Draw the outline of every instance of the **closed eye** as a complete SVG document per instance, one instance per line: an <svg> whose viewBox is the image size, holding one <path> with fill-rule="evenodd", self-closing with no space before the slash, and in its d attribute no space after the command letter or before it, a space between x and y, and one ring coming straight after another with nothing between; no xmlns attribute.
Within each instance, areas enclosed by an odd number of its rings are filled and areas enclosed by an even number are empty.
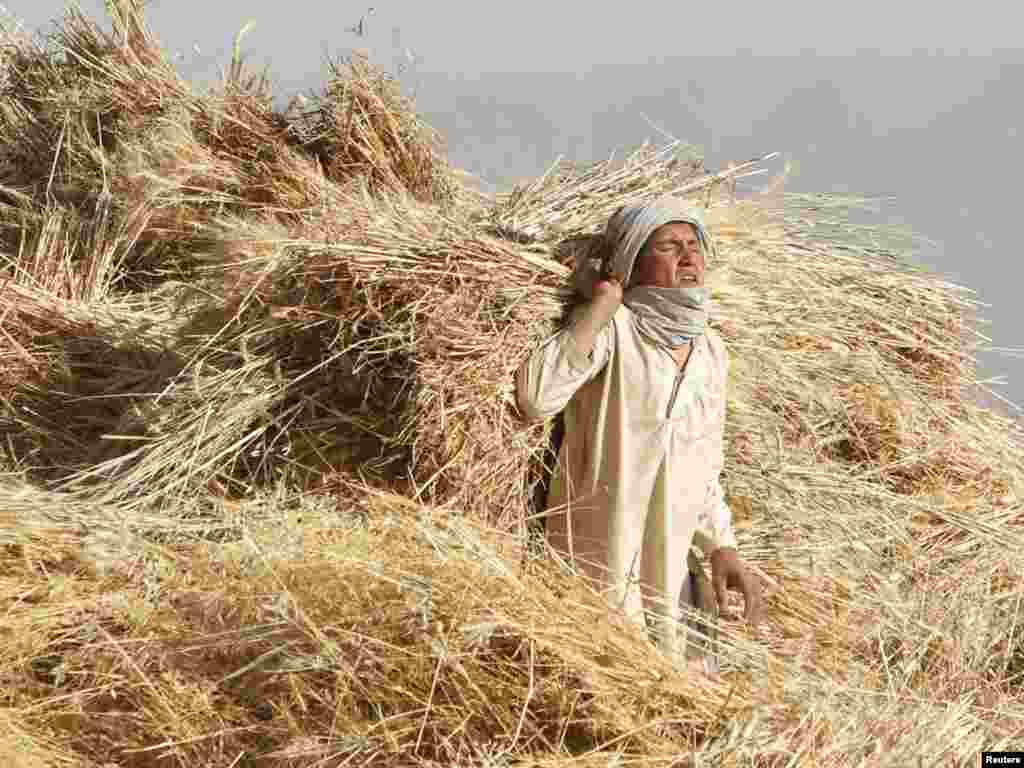
<svg viewBox="0 0 1024 768"><path fill-rule="evenodd" d="M684 243L675 241L667 241L656 245L656 249L660 252L665 253L684 250L691 250L697 247L697 241L692 241L688 243Z"/></svg>

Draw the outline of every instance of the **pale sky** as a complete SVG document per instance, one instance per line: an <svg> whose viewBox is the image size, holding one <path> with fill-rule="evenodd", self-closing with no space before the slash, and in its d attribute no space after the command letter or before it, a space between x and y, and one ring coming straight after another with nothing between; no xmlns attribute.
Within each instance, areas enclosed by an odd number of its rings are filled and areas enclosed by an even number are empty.
<svg viewBox="0 0 1024 768"><path fill-rule="evenodd" d="M997 346L1024 348L1017 192L1024 170L1021 92L1024 88L1024 53L1019 38L1024 9L1012 2L944 3L909 1L724 3L468 2L382 1L366 16L370 2L231 0L153 0L147 5L150 24L168 51L179 56L179 72L201 83L217 78L236 32L250 20L255 23L242 44L252 63L268 65L279 95L316 90L323 82L325 58L365 47L375 62L392 71L403 61L411 67L402 77L424 115L446 138L451 161L499 187L540 172L559 156L587 163L647 139L662 140L652 122L681 139L704 147L709 166L778 150L796 166L790 189L895 197L884 215L939 244L918 254L919 260L979 293ZM0 0L29 29L44 30L63 10L63 0ZM1010 377L1003 393L1024 404L1024 359L986 354L981 363L986 375ZM103 0L87 0L81 7L99 18ZM348 30L365 17L362 38Z"/></svg>
<svg viewBox="0 0 1024 768"><path fill-rule="evenodd" d="M400 28L405 44L419 49L437 72L464 71L469 63L478 71L579 71L595 63L624 64L667 56L720 56L744 51L773 55L813 51L833 55L875 50L902 55L916 50L982 54L1020 47L1020 27L1024 12L1013 2L938 3L919 0L860 0L856 3L801 0L693 4L676 2L602 3L565 0L520 0L516 2L387 0L376 4L366 28L390 44L394 28ZM250 42L263 48L274 39L274 52L305 68L315 59L323 43L338 46L345 28L353 25L373 2L294 0L279 2L252 0L150 0L149 15L170 45L198 42L211 53L227 44L227 36L251 18L258 23ZM33 28L55 17L65 5L59 0L9 0L6 7ZM82 0L82 7L91 11L103 8L102 0Z"/></svg>

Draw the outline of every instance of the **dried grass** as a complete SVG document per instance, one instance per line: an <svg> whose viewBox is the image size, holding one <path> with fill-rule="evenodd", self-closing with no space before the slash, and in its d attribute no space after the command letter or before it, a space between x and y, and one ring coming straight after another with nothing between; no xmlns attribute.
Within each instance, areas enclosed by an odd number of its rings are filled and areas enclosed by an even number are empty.
<svg viewBox="0 0 1024 768"><path fill-rule="evenodd" d="M743 203L730 194L730 180L762 170L758 160L709 175L681 144L645 148L583 169L559 163L537 181L492 200L471 192L444 164L435 138L393 82L360 58L340 65L310 110L275 112L265 80L249 76L236 58L218 92L197 95L174 72L133 3L121 0L110 36L72 10L47 47L9 35L0 57L0 196L5 272L0 294L1 436L9 472L0 485L0 753L21 765L689 765L901 765L922 760L964 763L983 749L1011 748L1021 735L1023 490L1020 428L975 404L976 304L968 292L905 264L906 244L883 242L886 231L850 225L851 199L771 193ZM536 559L523 536L548 428L520 421L511 376L527 351L554 330L567 307L566 275L610 213L625 201L678 193L704 205L714 245L710 274L717 326L732 353L724 483L744 556L766 580L768 611L761 633L722 623L724 672L717 681L675 667L552 557Z"/></svg>

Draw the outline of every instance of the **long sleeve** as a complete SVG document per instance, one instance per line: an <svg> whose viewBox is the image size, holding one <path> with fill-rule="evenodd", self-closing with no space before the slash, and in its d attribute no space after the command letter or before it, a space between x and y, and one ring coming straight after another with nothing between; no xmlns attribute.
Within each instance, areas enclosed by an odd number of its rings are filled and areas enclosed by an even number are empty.
<svg viewBox="0 0 1024 768"><path fill-rule="evenodd" d="M706 507L698 517L698 527L694 535L694 543L708 556L717 549L724 547L736 547L737 542L732 526L731 511L725 499L725 495L717 476L713 482L712 488L708 498Z"/></svg>
<svg viewBox="0 0 1024 768"><path fill-rule="evenodd" d="M612 343L611 324L605 326L597 335L591 355L585 356L578 347L573 334L573 323L568 328L556 334L531 354L518 369L516 377L518 404L525 418L529 420L541 420L550 417L562 411L579 388L596 376L608 362Z"/></svg>

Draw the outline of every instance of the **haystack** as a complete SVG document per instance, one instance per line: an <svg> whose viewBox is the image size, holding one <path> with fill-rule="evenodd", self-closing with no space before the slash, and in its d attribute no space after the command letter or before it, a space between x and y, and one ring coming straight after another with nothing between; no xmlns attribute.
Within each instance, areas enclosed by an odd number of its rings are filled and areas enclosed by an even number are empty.
<svg viewBox="0 0 1024 768"><path fill-rule="evenodd" d="M9 35L0 54L0 213L4 271L0 300L3 403L0 424L8 474L0 486L0 722L0 752L26 765L728 765L894 764L967 758L1014 744L1022 717L1022 457L1017 426L975 404L976 303L969 293L907 263L908 244L850 222L851 199L787 194L778 185L752 200L736 201L729 180L769 168L762 158L712 175L684 145L648 146L585 168L559 163L538 180L491 199L470 189L393 79L359 58L337 63L322 93L301 109L275 110L267 81L249 76L236 55L219 90L200 94L176 74L133 1L113 2L111 35L72 9L45 45ZM524 554L524 529L543 464L547 425L524 424L515 407L512 374L529 350L556 329L570 299L566 275L618 206L668 192L704 205L714 246L709 273L716 325L731 350L725 483L743 555L766 579L768 611L761 633L724 622L724 673L715 681L675 668L570 572Z"/></svg>

